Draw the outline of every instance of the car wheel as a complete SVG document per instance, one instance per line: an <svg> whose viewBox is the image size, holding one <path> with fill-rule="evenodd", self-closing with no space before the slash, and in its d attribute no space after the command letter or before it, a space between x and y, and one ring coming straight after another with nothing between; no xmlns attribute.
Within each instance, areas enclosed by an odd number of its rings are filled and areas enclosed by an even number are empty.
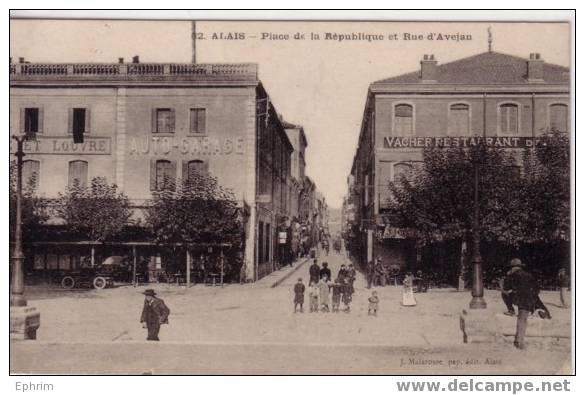
<svg viewBox="0 0 585 395"><path fill-rule="evenodd" d="M106 288L107 284L107 280L103 277L100 276L96 277L95 277L93 281L93 285L95 289L102 289Z"/></svg>
<svg viewBox="0 0 585 395"><path fill-rule="evenodd" d="M61 281L61 285L62 287L67 289L71 289L75 287L76 282L74 278L70 276L65 276Z"/></svg>

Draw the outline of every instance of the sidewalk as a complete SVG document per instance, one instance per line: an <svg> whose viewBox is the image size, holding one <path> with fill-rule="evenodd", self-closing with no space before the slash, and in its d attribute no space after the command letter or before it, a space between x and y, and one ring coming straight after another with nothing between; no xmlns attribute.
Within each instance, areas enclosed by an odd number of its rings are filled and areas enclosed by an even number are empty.
<svg viewBox="0 0 585 395"><path fill-rule="evenodd" d="M290 266L286 265L279 269L257 281L255 284L258 287L265 287L274 288L276 287L286 280L305 265L311 259L307 257L302 258L298 259Z"/></svg>

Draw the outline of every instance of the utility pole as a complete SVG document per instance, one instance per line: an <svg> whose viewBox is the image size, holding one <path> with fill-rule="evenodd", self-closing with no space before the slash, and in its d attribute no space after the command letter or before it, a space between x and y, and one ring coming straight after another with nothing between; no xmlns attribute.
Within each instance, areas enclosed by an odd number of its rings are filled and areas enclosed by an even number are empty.
<svg viewBox="0 0 585 395"><path fill-rule="evenodd" d="M26 135L21 136L11 136L17 143L17 148L15 154L17 161L16 216L14 242L15 244L12 256L12 272L10 294L10 338L19 339L36 339L36 332L40 325L40 313L33 307L27 305L27 301L24 295L24 273L23 268L24 258L22 242L22 175L24 151L24 142L32 137Z"/></svg>
<svg viewBox="0 0 585 395"><path fill-rule="evenodd" d="M196 30L196 21L192 21L191 26L192 34L191 32L192 44L192 63L195 64L197 63L196 50L197 31Z"/></svg>

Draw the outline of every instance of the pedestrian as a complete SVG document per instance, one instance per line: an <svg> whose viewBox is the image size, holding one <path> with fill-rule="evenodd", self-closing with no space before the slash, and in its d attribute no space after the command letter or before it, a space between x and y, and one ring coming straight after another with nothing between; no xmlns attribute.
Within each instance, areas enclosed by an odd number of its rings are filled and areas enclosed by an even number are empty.
<svg viewBox="0 0 585 395"><path fill-rule="evenodd" d="M371 295L368 299L369 303L368 310L368 315L372 315L377 316L377 312L379 303L379 299L377 295L377 291L373 290Z"/></svg>
<svg viewBox="0 0 585 395"><path fill-rule="evenodd" d="M425 276L422 270L418 270L417 273L418 282L417 285L417 292L419 293L423 292L426 293L428 289L428 284Z"/></svg>
<svg viewBox="0 0 585 395"><path fill-rule="evenodd" d="M343 288L343 287L339 278L337 278L331 287L332 293L332 312L339 312L339 307L340 305Z"/></svg>
<svg viewBox="0 0 585 395"><path fill-rule="evenodd" d="M320 276L320 271L321 269L317 262L317 259L315 258L312 265L310 266L309 271L310 277L309 286L312 284L317 284L319 280Z"/></svg>
<svg viewBox="0 0 585 395"><path fill-rule="evenodd" d="M311 313L320 311L319 310L319 288L318 283L313 283L310 287L309 297L310 299L310 311Z"/></svg>
<svg viewBox="0 0 585 395"><path fill-rule="evenodd" d="M356 276L356 271L353 263L350 263L347 269L346 270L347 277L348 277L353 285L354 280L355 282Z"/></svg>
<svg viewBox="0 0 585 395"><path fill-rule="evenodd" d="M350 305L352 301L353 290L353 286L350 281L347 277L343 279L342 300L345 306L345 312L350 312Z"/></svg>
<svg viewBox="0 0 585 395"><path fill-rule="evenodd" d="M347 270L345 264L342 264L340 267L340 269L337 276L337 279L342 279L346 277L347 275Z"/></svg>
<svg viewBox="0 0 585 395"><path fill-rule="evenodd" d="M525 349L524 339L527 326L527 319L529 315L534 313L537 304L538 286L534 278L531 274L524 270L524 265L519 258L513 258L510 263L511 269L508 271L505 282L505 290L506 294L511 295L518 308L516 331L514 346L519 349Z"/></svg>
<svg viewBox="0 0 585 395"><path fill-rule="evenodd" d="M328 312L330 311L329 306L329 299L330 285L328 279L328 278L325 274L321 279L318 285L319 285L319 296L320 300L321 308L323 312Z"/></svg>
<svg viewBox="0 0 585 395"><path fill-rule="evenodd" d="M417 302L414 296L413 287L413 277L412 273L408 272L404 279L403 283L402 302L403 306L411 307L416 306Z"/></svg>
<svg viewBox="0 0 585 395"><path fill-rule="evenodd" d="M372 288L374 277L374 261L371 260L367 263L366 270L367 288L370 289Z"/></svg>
<svg viewBox="0 0 585 395"><path fill-rule="evenodd" d="M156 292L152 289L148 289L143 292L145 296L144 305L140 321L148 330L147 341L159 341L159 336L160 326L163 324L168 324L168 317L170 313L170 309L166 305L162 299L156 297Z"/></svg>
<svg viewBox="0 0 585 395"><path fill-rule="evenodd" d="M518 305L518 310L520 310L520 304L524 302L518 298L520 298L519 293L514 291L515 273L524 266L519 259L516 261L513 260L514 264L511 263L511 267L506 274L506 276L502 282L502 297L507 308L505 315L514 316L516 312L513 305ZM532 285L533 293L531 297L533 306L531 313L536 311L541 319L552 319L550 312L539 297L539 288L538 284L532 275L531 276L533 283ZM520 261L520 266L517 264Z"/></svg>
<svg viewBox="0 0 585 395"><path fill-rule="evenodd" d="M328 267L328 263L327 262L323 262L319 275L322 280L324 276L328 280L332 279L331 275L331 271Z"/></svg>
<svg viewBox="0 0 585 395"><path fill-rule="evenodd" d="M568 295L568 292L570 284L570 279L565 268L560 268L558 275L558 285L560 289L560 301L563 308L569 308L570 303L570 299Z"/></svg>
<svg viewBox="0 0 585 395"><path fill-rule="evenodd" d="M297 283L295 284L294 289L294 313L298 312L297 311L297 306L300 306L300 312L303 313L304 295L305 290L305 286L302 281L302 278L299 278Z"/></svg>

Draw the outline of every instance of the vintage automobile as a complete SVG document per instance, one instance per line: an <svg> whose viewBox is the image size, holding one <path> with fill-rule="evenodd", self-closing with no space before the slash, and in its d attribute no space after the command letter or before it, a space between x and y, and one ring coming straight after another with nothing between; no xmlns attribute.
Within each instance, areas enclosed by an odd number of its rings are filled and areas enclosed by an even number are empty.
<svg viewBox="0 0 585 395"><path fill-rule="evenodd" d="M109 275L102 272L97 268L86 268L69 272L61 279L61 285L63 288L70 289L77 287L92 287L96 289L103 289L109 286L113 285L113 278Z"/></svg>
<svg viewBox="0 0 585 395"><path fill-rule="evenodd" d="M111 256L95 267L87 267L68 272L64 274L61 280L61 285L63 288L70 289L77 287L92 287L96 289L103 289L113 285L114 281L120 281L125 282L129 281L130 274L125 263L125 258L120 256Z"/></svg>

